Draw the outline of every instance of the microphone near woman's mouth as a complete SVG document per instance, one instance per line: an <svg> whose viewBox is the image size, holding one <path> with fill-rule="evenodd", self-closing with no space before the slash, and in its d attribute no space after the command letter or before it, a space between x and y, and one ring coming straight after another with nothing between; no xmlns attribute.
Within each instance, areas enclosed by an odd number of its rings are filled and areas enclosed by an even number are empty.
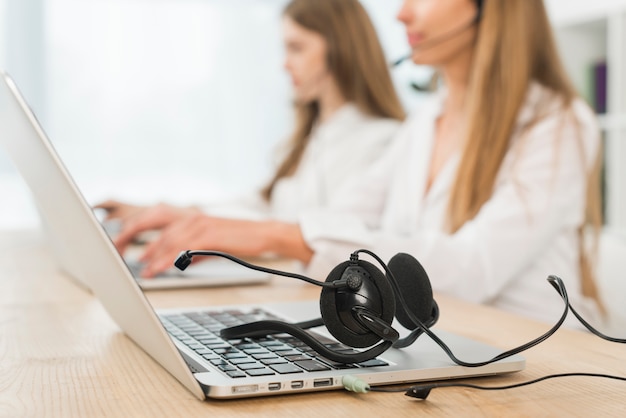
<svg viewBox="0 0 626 418"><path fill-rule="evenodd" d="M396 60L391 65L393 69L405 61L411 58L414 52L428 49L441 44L461 34L479 22L481 17L480 7L478 13L473 17L471 21L464 24L454 29L435 36L413 47L408 54Z"/></svg>

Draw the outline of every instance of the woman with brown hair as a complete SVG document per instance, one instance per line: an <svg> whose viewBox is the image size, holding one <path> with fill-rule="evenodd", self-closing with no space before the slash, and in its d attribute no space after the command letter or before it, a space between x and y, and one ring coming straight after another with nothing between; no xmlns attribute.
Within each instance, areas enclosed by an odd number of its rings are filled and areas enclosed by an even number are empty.
<svg viewBox="0 0 626 418"><path fill-rule="evenodd" d="M285 68L291 77L295 103L295 128L283 154L283 160L267 185L256 195L206 208L206 212L214 214L225 213L231 218L236 215L248 219L271 219L295 223L303 211L326 207L336 199L341 188L358 176L382 154L404 117L404 111L393 87L387 62L373 26L365 10L358 0L293 0L285 7L283 15L283 35L285 51ZM108 201L97 206L108 211L108 218L122 220L122 228L116 242L120 250L141 231L164 228L182 217L203 212L196 208L180 208L165 204L143 207Z"/></svg>
<svg viewBox="0 0 626 418"><path fill-rule="evenodd" d="M355 249L368 248L387 260L399 251L411 254L423 263L435 291L494 306L550 322L557 321L563 309L561 300L545 279L552 273L561 277L566 285L571 303L588 319L600 318L600 304L591 271L586 237L588 230L597 232L600 224L599 176L600 140L593 113L575 93L562 69L542 0L405 0L397 18L405 25L413 62L437 67L442 81L439 90L413 111L382 159L349 187L328 208L304 212L297 223L264 222L219 224L219 219L203 218L204 232L181 238L173 248L159 241L149 250L153 265L176 256L175 248L220 250L242 255L256 255L269 252L299 259L307 265L310 274L322 278ZM191 217L163 233L172 240L180 231L179 227L200 219Z"/></svg>

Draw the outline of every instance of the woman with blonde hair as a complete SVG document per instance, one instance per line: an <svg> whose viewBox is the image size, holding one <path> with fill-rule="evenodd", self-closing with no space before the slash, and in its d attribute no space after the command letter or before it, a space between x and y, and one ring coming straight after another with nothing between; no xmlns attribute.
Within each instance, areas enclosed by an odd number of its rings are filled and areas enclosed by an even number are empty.
<svg viewBox="0 0 626 418"><path fill-rule="evenodd" d="M373 26L365 10L358 0L292 0L285 8L283 14L283 34L285 53L285 68L291 77L295 104L295 126L290 140L283 151L283 159L273 176L259 193L233 202L227 202L206 208L207 213L235 215L250 219L270 219L296 223L302 211L325 207L333 203L344 185L349 183L377 159L388 144L404 116L404 111L392 84L387 62ZM181 208L165 204L148 207L135 206L111 200L97 206L108 210L108 219L120 219L122 227L116 242L121 251L141 231L164 228L183 217L202 213L198 208ZM196 233L198 226L194 224L184 235ZM150 277L152 273L148 268L143 274Z"/></svg>
<svg viewBox="0 0 626 418"><path fill-rule="evenodd" d="M365 247L387 259L402 251L413 255L425 266L435 291L494 306L549 322L555 322L563 311L562 301L545 279L552 273L561 277L566 285L571 303L588 319L600 318L600 305L590 266L586 233L598 230L600 223L599 176L600 140L593 112L574 92L561 66L543 0L405 0L397 18L405 25L413 62L437 67L442 81L439 90L416 108L401 129L382 159L342 193L330 208L306 211L296 223L233 224L217 233L208 233L200 239L179 242L186 248L214 249L249 255L271 252L303 260L311 274L322 278L355 249ZM162 248L153 253L162 256L168 252Z"/></svg>

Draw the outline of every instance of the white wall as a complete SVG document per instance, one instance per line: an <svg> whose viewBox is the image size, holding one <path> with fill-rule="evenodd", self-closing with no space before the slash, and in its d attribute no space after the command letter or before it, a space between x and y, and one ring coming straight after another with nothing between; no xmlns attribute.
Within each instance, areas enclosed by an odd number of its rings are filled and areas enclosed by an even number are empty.
<svg viewBox="0 0 626 418"><path fill-rule="evenodd" d="M0 42L0 68L3 68L5 63L5 44L4 42ZM5 11L6 7L6 2L9 0L0 0L0 22L4 22L6 13ZM2 34L2 38L6 38L6 31L0 29L0 34Z"/></svg>
<svg viewBox="0 0 626 418"><path fill-rule="evenodd" d="M584 20L589 20L598 17L605 16L616 10L624 10L626 7L626 0L544 0L552 21L557 25L575 23Z"/></svg>
<svg viewBox="0 0 626 418"><path fill-rule="evenodd" d="M260 180L270 165L269 149L287 134L290 109L286 80L282 70L278 11L285 0L198 1L110 0L47 0L47 93L49 104L44 118L49 132L73 173L86 183L105 176L95 194L149 197L157 199L174 198L182 192L180 184L192 184L197 178L197 186L211 188L213 183L223 190L241 190Z"/></svg>
<svg viewBox="0 0 626 418"><path fill-rule="evenodd" d="M92 201L111 196L129 199L192 201L211 196L242 192L260 186L270 174L276 145L287 136L292 124L288 81L282 68L282 46L280 34L280 14L287 0L22 0L9 3L6 43L11 47L5 68L12 73L74 177ZM390 61L406 54L405 34L395 15L402 0L363 0L380 32ZM407 108L418 97L407 86L425 74L405 64L393 72Z"/></svg>

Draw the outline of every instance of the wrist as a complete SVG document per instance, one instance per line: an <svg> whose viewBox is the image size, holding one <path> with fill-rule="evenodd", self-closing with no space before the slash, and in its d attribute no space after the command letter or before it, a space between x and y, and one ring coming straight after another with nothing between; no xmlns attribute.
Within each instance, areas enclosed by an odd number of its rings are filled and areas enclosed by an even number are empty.
<svg viewBox="0 0 626 418"><path fill-rule="evenodd" d="M267 230L265 235L268 239L267 247L267 251L278 255L299 260L306 263L311 259L313 252L305 241L300 228L298 224L291 224L275 221L270 221L266 223Z"/></svg>

